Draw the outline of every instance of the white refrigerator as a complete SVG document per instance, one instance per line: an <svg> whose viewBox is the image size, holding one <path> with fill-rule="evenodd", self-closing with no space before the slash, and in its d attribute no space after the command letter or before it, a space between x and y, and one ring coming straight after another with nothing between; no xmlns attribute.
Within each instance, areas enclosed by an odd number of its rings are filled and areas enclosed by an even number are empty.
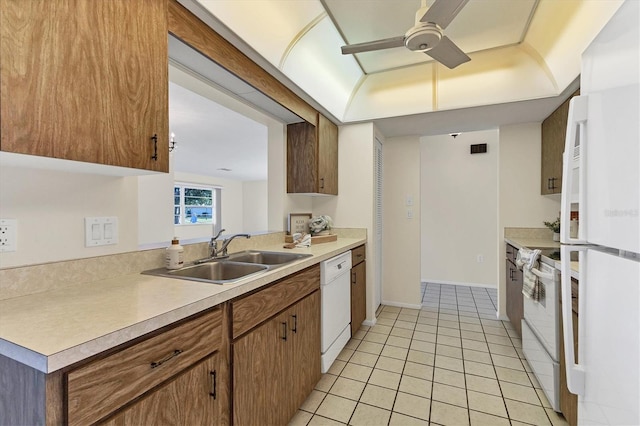
<svg viewBox="0 0 640 426"><path fill-rule="evenodd" d="M640 129L640 0L626 0L620 8L582 55L581 76L581 96L571 99L564 159L561 217L561 257L562 303L566 373L568 389L578 396L578 425L640 425ZM574 362L571 305L570 252L579 252L578 362ZM571 238L569 230L571 211L579 211L579 225L577 238Z"/></svg>

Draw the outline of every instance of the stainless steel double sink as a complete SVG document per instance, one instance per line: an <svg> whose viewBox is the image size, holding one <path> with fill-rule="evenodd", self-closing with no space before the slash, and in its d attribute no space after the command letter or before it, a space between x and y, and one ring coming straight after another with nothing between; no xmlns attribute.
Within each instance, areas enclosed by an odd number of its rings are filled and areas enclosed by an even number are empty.
<svg viewBox="0 0 640 426"><path fill-rule="evenodd" d="M212 259L202 263L189 265L177 270L169 270L165 268L154 269L142 272L144 274L189 280L217 284L226 284L284 266L300 259L312 256L311 254L275 252L251 250L235 253L224 258Z"/></svg>

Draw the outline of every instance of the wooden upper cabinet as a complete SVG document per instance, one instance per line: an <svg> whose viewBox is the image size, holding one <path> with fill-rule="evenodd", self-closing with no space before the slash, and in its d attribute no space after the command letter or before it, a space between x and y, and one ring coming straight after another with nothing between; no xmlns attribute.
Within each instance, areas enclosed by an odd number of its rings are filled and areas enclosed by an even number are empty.
<svg viewBox="0 0 640 426"><path fill-rule="evenodd" d="M157 171L168 171L168 78L167 5L165 0L121 0L101 1L79 0L62 1L0 0L0 30L2 65L0 77L1 132L0 149L4 151ZM154 134L157 139L157 152L155 148Z"/></svg>
<svg viewBox="0 0 640 426"><path fill-rule="evenodd" d="M311 123L305 122L287 125L287 193L315 193L333 195L338 195L338 127L319 113L317 126Z"/></svg>
<svg viewBox="0 0 640 426"><path fill-rule="evenodd" d="M577 91L561 105L548 117L542 123L541 173L541 195L556 194L561 193L562 181L562 162L566 134L569 104L570 99L574 96L579 95L579 91Z"/></svg>

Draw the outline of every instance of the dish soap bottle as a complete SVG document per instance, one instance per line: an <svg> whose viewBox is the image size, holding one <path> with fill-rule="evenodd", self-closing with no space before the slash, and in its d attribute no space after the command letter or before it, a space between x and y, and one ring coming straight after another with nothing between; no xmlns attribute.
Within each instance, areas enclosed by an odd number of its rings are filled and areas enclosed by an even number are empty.
<svg viewBox="0 0 640 426"><path fill-rule="evenodd" d="M184 249L179 243L178 237L173 237L175 238L171 241L171 245L166 249L165 264L167 269L178 269L182 268L184 264L183 257Z"/></svg>

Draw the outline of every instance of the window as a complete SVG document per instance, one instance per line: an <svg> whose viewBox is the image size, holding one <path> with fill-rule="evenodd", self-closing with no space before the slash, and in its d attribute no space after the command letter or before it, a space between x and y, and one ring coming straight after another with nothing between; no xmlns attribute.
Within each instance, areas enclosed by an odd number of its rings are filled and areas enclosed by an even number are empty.
<svg viewBox="0 0 640 426"><path fill-rule="evenodd" d="M204 224L213 224L216 228L220 221L220 188L186 183L176 183L174 186L174 225Z"/></svg>

